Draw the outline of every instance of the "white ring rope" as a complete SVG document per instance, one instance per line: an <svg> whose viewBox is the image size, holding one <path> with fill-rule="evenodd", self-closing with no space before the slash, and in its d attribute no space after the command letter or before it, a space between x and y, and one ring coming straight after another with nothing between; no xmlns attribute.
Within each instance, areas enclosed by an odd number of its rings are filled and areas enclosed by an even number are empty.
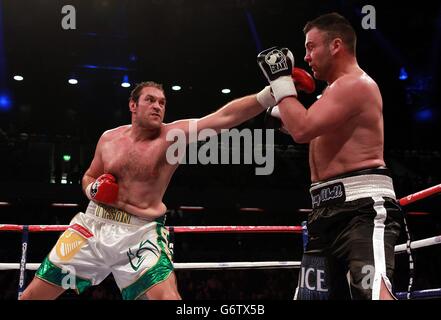
<svg viewBox="0 0 441 320"><path fill-rule="evenodd" d="M263 261L261 262L218 262L210 263L212 262L202 263L173 263L176 270L190 269L201 270L207 269L249 269L292 268L299 268L301 261ZM441 235L411 242L411 248L415 249L441 244ZM19 269L20 265L19 263L0 263L0 270L6 270ZM406 243L395 246L395 253L401 253L406 251ZM35 270L39 268L40 263L26 263L26 269L31 270Z"/></svg>
<svg viewBox="0 0 441 320"><path fill-rule="evenodd" d="M251 269L262 268L297 268L300 266L300 262L296 261L265 261L263 262L227 262L205 263L174 263L175 269L229 269L249 268ZM411 242L411 249L416 249L441 244L441 235ZM19 269L19 263L0 263L0 270ZM401 253L406 251L407 247L406 243L395 246L395 253ZM28 263L26 269L35 270L39 267L39 263Z"/></svg>
<svg viewBox="0 0 441 320"><path fill-rule="evenodd" d="M415 241L412 241L410 245L411 249L415 249L434 245L441 244L441 235L433 237ZM405 252L407 248L406 246L408 246L405 244L395 245L395 253L398 253Z"/></svg>

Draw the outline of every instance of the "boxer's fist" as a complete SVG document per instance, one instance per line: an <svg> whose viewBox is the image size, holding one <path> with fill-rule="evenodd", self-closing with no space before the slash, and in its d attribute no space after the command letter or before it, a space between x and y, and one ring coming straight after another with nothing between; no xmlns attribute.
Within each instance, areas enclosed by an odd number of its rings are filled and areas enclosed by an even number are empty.
<svg viewBox="0 0 441 320"><path fill-rule="evenodd" d="M292 70L294 66L294 58L292 53L287 48L275 47L267 49L258 54L257 58L257 62L263 73L269 82L274 95L274 97L277 103L287 96L297 96L296 89L292 80Z"/></svg>
<svg viewBox="0 0 441 320"><path fill-rule="evenodd" d="M98 177L94 182L89 184L85 190L87 197L91 200L107 204L111 204L116 202L118 195L118 186L115 177L112 175L107 173Z"/></svg>
<svg viewBox="0 0 441 320"><path fill-rule="evenodd" d="M257 57L257 61L269 83L270 82L282 76L290 76L292 69L294 66L294 58L291 52L286 48L277 47L273 47L263 51L259 53Z"/></svg>

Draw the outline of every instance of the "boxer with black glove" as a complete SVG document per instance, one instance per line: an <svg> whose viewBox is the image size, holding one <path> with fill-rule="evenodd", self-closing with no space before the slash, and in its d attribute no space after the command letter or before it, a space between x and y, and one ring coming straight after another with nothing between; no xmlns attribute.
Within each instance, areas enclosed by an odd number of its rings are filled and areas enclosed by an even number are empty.
<svg viewBox="0 0 441 320"><path fill-rule="evenodd" d="M291 76L295 86L300 90L298 91L303 91L307 93L311 93L315 91L315 82L311 75L306 71L300 68L294 67L292 69ZM284 126L281 117L278 105L268 107L265 117L264 122L266 128L278 129L284 133L289 134L288 130Z"/></svg>

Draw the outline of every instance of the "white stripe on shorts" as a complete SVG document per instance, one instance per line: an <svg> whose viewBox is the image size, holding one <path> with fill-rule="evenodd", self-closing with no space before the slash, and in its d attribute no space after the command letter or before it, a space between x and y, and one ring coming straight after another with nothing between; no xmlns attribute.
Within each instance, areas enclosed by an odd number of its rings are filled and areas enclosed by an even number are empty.
<svg viewBox="0 0 441 320"><path fill-rule="evenodd" d="M386 271L385 254L384 241L384 237L385 221L387 216L387 212L384 206L384 201L383 197L372 197L374 201L373 207L376 213L374 221L374 226L372 240L373 244L374 264L374 277L372 285L372 300L380 300L380 294L381 282L384 276L387 280Z"/></svg>

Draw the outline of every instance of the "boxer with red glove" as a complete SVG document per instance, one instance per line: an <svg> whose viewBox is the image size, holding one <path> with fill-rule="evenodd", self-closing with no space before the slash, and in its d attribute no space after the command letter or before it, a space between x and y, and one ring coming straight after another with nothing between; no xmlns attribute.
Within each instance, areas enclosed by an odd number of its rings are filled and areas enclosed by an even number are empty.
<svg viewBox="0 0 441 320"><path fill-rule="evenodd" d="M85 190L86 195L90 200L95 201L102 203L108 204L112 204L116 202L118 195L118 184L116 183L116 179L112 174L106 173L97 178L96 180L88 185Z"/></svg>

